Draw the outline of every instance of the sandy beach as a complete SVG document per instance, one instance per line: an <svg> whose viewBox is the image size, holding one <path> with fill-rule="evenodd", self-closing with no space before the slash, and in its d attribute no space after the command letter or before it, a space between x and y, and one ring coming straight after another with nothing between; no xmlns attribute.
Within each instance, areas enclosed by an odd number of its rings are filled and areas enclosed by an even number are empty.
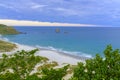
<svg viewBox="0 0 120 80"><path fill-rule="evenodd" d="M80 57L72 55L59 52L51 50L39 49L39 50L36 54L36 55L45 57L49 59L51 61L56 61L59 65L66 64L64 63L68 64L75 65L79 62L86 62L84 61L88 58L82 57ZM18 48L11 52L6 52L6 54L12 54L17 51L24 50L32 50L37 48L35 47L24 45L23 45L16 43L17 47ZM2 55L1 53L0 55Z"/></svg>
<svg viewBox="0 0 120 80"><path fill-rule="evenodd" d="M65 63L73 65L75 65L79 62L85 62L86 58L82 57L77 58L79 57L77 56L73 56L69 54L61 53L56 51L43 49L39 49L39 50L36 54L36 55L45 57L49 59L51 61L55 61L60 65L64 64ZM17 44L17 47L18 45L17 51L20 50L32 50L37 48L35 47L29 46Z"/></svg>

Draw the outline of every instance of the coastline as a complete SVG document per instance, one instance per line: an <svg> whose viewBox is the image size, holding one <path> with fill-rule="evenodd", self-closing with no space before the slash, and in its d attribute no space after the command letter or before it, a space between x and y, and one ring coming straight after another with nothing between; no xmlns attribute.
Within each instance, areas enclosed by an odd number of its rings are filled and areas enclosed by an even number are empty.
<svg viewBox="0 0 120 80"><path fill-rule="evenodd" d="M63 52L61 52L53 50L43 49L39 48L41 52L42 51L48 51L49 52L50 51L58 54L62 56L67 56L68 57L75 58L75 59L84 61L88 59L90 59L90 58L77 55L70 54Z"/></svg>
<svg viewBox="0 0 120 80"><path fill-rule="evenodd" d="M62 52L51 50L46 49L38 48L40 50L35 54L38 56L42 56L47 58L51 61L55 61L60 65L66 64L77 65L78 62L82 62L85 63L85 60L88 59L89 59L89 58L81 56L80 56L69 54ZM28 50L26 51L32 50L37 48L38 47L27 46L28 45L23 45L16 43L15 43L17 46L18 47L14 50L10 52L7 52L5 53L10 55L17 51L24 50ZM0 54L1 57L3 55L1 54Z"/></svg>
<svg viewBox="0 0 120 80"><path fill-rule="evenodd" d="M60 52L57 51L44 49L38 48L40 50L35 54L38 56L42 56L47 58L51 61L55 61L60 65L64 64L64 63L73 65L77 65L78 62L83 62L84 63L86 59L87 58L82 57L74 56L70 54L67 54ZM18 48L18 50L32 50L37 48L35 47L25 45L17 44Z"/></svg>

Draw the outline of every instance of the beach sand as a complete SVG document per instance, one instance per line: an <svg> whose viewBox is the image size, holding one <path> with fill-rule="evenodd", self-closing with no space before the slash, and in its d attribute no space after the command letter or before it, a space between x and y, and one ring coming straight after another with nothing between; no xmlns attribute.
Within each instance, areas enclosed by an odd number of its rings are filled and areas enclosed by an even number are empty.
<svg viewBox="0 0 120 80"><path fill-rule="evenodd" d="M51 61L55 61L60 65L67 63L65 64L77 65L78 62L83 62L84 63L86 59L89 59L86 57L82 57L73 55L60 52L52 50L43 49L39 49L39 50L36 54L36 55L45 57L49 59ZM17 51L24 50L28 50L26 51L36 49L36 47L29 46L25 45L20 45L22 44L15 43L17 46L18 47L14 50L10 52L6 52L6 54L12 54ZM0 55L1 56L2 56L2 52Z"/></svg>
<svg viewBox="0 0 120 80"><path fill-rule="evenodd" d="M35 53L36 55L45 57L49 59L51 61L55 61L60 65L64 64L67 63L65 64L77 65L78 62L85 62L86 58L84 57L80 57L72 55L59 52L51 50L41 49L39 49L39 51ZM6 52L6 54L12 54L17 51L24 50L28 50L26 51L32 50L37 48L35 47L24 45L20 45L22 44L14 43L17 45L17 49L14 50L10 52ZM1 53L0 56L2 55Z"/></svg>
<svg viewBox="0 0 120 80"><path fill-rule="evenodd" d="M43 49L39 49L39 51L35 54L38 56L42 56L47 58L51 61L55 61L60 65L65 64L65 63L73 65L77 65L78 62L85 62L85 59L87 59L82 57L78 59L77 55L76 57L68 54L62 53L56 51ZM17 44L18 48L17 47L16 51L23 50L30 50L37 49L35 47L23 45Z"/></svg>

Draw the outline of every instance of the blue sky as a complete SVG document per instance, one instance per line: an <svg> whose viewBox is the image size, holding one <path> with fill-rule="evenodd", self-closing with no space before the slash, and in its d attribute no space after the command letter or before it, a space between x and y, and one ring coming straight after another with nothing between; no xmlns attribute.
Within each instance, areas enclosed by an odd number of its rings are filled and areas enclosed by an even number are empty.
<svg viewBox="0 0 120 80"><path fill-rule="evenodd" d="M100 25L113 26L120 26L120 0L0 0L0 19L8 19L25 20L32 20L39 21L56 22L74 23L91 24Z"/></svg>

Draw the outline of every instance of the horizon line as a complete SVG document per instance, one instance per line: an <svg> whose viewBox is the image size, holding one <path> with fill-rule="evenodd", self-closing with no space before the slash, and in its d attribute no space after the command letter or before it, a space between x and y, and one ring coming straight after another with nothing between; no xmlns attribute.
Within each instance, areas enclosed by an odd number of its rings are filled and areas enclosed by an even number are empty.
<svg viewBox="0 0 120 80"><path fill-rule="evenodd" d="M22 20L8 19L0 19L0 24L3 24L11 26L71 26L80 27L84 26L88 27L97 26L99 25L87 24L82 24L70 23L66 23L52 22L44 22L38 21L26 20Z"/></svg>

